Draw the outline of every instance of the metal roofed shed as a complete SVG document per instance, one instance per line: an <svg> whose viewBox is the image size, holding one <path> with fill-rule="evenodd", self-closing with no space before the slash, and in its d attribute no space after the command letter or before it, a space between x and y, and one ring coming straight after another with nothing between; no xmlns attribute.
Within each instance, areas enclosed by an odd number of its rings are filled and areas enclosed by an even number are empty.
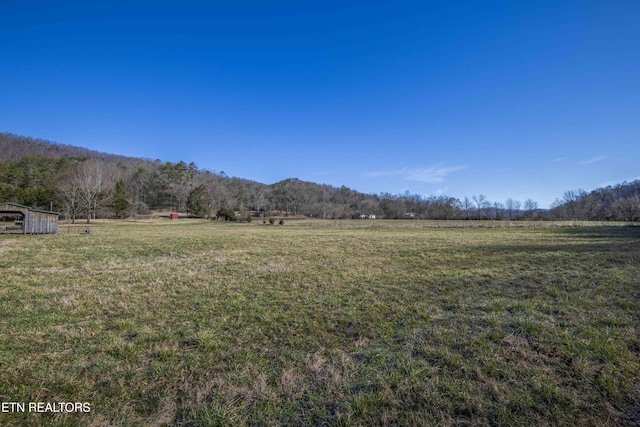
<svg viewBox="0 0 640 427"><path fill-rule="evenodd" d="M0 228L0 232L15 231L21 232L21 234L55 234L58 230L58 224L59 212L41 210L18 204L9 202L2 202L0 205L0 217L10 217L21 218L14 222L14 226L4 227Z"/></svg>

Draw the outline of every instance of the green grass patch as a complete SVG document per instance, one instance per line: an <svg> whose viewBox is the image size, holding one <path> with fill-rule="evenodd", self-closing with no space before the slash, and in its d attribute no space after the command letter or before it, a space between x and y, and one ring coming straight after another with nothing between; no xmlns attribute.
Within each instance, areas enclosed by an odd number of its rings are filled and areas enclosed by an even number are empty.
<svg viewBox="0 0 640 427"><path fill-rule="evenodd" d="M418 221L291 221L280 227L184 220L180 222L94 225L89 236L62 232L49 236L0 235L0 400L4 402L91 402L90 413L0 413L1 425L463 425L611 425L638 422L640 375L640 227L446 228Z"/></svg>

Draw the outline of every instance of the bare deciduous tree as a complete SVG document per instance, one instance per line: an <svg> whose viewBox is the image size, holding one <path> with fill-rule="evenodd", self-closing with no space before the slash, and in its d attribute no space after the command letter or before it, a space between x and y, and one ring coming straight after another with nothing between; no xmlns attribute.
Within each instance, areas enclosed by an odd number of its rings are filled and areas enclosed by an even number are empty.
<svg viewBox="0 0 640 427"><path fill-rule="evenodd" d="M570 218L564 218L567 219L576 220L577 206L578 194L579 193L573 190L569 190L564 193L563 197L564 207L565 207L564 211L568 216Z"/></svg>
<svg viewBox="0 0 640 427"><path fill-rule="evenodd" d="M523 207L525 211L525 216L529 219L533 218L534 213L535 211L538 207L538 203L533 200L529 198L524 203Z"/></svg>
<svg viewBox="0 0 640 427"><path fill-rule="evenodd" d="M64 176L59 180L57 188L59 196L63 203L65 215L72 224L75 224L80 205L80 194L76 185L72 181L71 176Z"/></svg>
<svg viewBox="0 0 640 427"><path fill-rule="evenodd" d="M614 206L622 215L623 220L627 222L640 220L640 196L637 194L626 198L616 200Z"/></svg>
<svg viewBox="0 0 640 427"><path fill-rule="evenodd" d="M505 207L502 203L498 202L494 202L493 207L493 217L497 220L502 220L503 218L504 211Z"/></svg>
<svg viewBox="0 0 640 427"><path fill-rule="evenodd" d="M475 204L476 202L477 214L479 219L485 217L489 217L487 210L490 209L491 205L489 201L485 195L481 194L477 196L471 196Z"/></svg>
<svg viewBox="0 0 640 427"><path fill-rule="evenodd" d="M75 222L76 214L82 211L86 214L87 223L90 223L92 216L95 217L97 210L104 207L110 196L113 189L113 180L116 175L104 164L96 160L88 160L74 166L58 183L58 190L65 204L67 211L71 218L72 222Z"/></svg>
<svg viewBox="0 0 640 427"><path fill-rule="evenodd" d="M505 202L505 208L507 211L508 219L511 220L517 217L518 212L520 208L520 202L511 198L508 198Z"/></svg>
<svg viewBox="0 0 640 427"><path fill-rule="evenodd" d="M462 202L462 208L464 212L465 218L465 219L469 220L471 216L471 212L473 208L472 204L468 197L465 196L465 197Z"/></svg>

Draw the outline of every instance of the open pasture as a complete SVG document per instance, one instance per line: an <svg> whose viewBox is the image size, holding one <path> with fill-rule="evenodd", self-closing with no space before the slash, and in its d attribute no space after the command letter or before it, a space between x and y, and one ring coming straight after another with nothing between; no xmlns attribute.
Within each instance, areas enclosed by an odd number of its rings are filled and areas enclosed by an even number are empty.
<svg viewBox="0 0 640 427"><path fill-rule="evenodd" d="M430 228L418 221L288 221L282 226L219 223L195 220L164 221L92 226L90 235L61 231L53 236L0 236L0 401L5 402L89 402L90 413L0 413L0 425L402 425L633 425L640 422L640 227L462 228Z"/></svg>

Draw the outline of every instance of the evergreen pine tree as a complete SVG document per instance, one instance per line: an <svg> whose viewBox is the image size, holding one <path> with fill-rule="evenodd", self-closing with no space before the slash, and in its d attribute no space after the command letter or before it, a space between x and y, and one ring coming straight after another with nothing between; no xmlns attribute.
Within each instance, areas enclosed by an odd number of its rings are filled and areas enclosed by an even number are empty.
<svg viewBox="0 0 640 427"><path fill-rule="evenodd" d="M120 179L116 184L112 202L111 207L115 213L116 217L124 218L127 211L131 205L129 200L130 198L129 192L125 183Z"/></svg>
<svg viewBox="0 0 640 427"><path fill-rule="evenodd" d="M209 206L211 201L209 194L205 185L201 185L194 188L189 194L186 204L188 210L193 216L198 217L208 217L210 208Z"/></svg>

